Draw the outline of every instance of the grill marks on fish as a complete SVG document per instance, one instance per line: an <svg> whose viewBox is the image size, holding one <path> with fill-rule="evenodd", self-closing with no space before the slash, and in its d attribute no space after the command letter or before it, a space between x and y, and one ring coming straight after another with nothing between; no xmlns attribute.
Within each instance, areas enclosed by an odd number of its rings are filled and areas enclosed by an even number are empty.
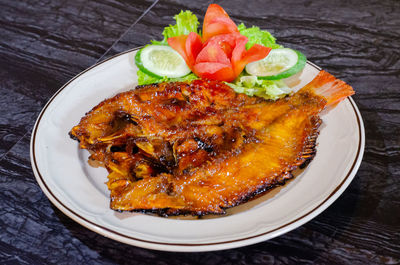
<svg viewBox="0 0 400 265"><path fill-rule="evenodd" d="M227 85L214 81L197 80L190 83L165 83L139 87L135 90L124 92L102 102L83 117L78 125L70 131L71 138L79 140L81 148L88 149L91 153L90 160L95 161L107 168L109 173L107 186L111 192L111 208L115 210L140 211L150 211L165 215L187 214L200 215L211 213L222 214L225 209L239 204L268 189L281 184L292 177L291 171L299 167L303 167L314 158L318 128L321 122L317 114L330 102L336 103L353 91L348 85L332 80L332 76L323 71L315 80L292 96L273 102L258 98L237 94ZM330 94L326 83L335 84L335 92ZM323 96L318 94L318 87L323 87Z"/></svg>

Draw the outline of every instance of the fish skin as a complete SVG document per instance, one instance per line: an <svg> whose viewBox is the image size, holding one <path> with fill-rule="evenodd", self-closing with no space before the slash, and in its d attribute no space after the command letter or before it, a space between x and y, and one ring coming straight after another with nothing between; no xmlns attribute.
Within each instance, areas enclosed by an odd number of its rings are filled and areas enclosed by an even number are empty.
<svg viewBox="0 0 400 265"><path fill-rule="evenodd" d="M81 148L88 149L91 153L89 160L95 161L106 167L109 173L107 186L111 192L110 206L113 210L154 212L164 216L183 214L201 215L208 214L223 214L225 209L239 204L292 178L292 171L309 163L316 154L316 141L321 120L318 115L326 106L334 105L354 92L351 87L322 70L315 79L296 93L275 102L235 93L231 88L223 83L207 80L196 80L189 83L164 83L138 87L137 89L122 93L102 102L85 115L77 126L73 127L70 133L71 137L78 140Z"/></svg>

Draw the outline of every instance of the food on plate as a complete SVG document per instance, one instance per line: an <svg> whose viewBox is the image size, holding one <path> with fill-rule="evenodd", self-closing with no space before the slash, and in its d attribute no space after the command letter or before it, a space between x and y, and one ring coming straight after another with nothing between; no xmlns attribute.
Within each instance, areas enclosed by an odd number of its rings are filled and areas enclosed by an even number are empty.
<svg viewBox="0 0 400 265"><path fill-rule="evenodd" d="M291 171L306 165L314 157L320 119L318 114L328 106L334 106L340 101L354 93L351 87L322 70L314 80L294 94L282 79L300 72L305 66L306 58L301 52L287 48L275 43L275 38L268 32L254 26L248 28L242 23L238 27L220 5L211 4L205 14L202 32L198 30L199 23L197 17L189 11L183 11L175 16L176 24L164 28L162 41L154 41L136 53L135 62L138 67L138 87L105 100L88 112L70 132L70 136L80 142L80 148L88 150L91 154L89 160L90 164L104 166L108 171L108 186L111 198L110 206L113 210L154 212L164 215L190 214L194 215L221 214L228 208L239 204L293 177Z"/></svg>
<svg viewBox="0 0 400 265"><path fill-rule="evenodd" d="M224 81L238 93L244 93L249 96L258 96L273 100L284 97L293 91L280 79L289 77L301 71L305 67L306 59L303 53L282 46L276 43L276 39L268 32L255 26L247 27L242 23L237 26L221 6L211 3L206 12L202 29L202 33L197 29L199 24L197 17L189 11L182 11L175 16L176 24L166 27L163 32L164 39L160 41L152 41L152 45L147 45L138 52L135 58L135 62L139 69L137 72L139 85L164 82L185 81L190 81L201 78ZM164 56L167 50L169 50L168 55ZM175 50L175 54L170 51Z"/></svg>
<svg viewBox="0 0 400 265"><path fill-rule="evenodd" d="M237 93L226 83L214 80L198 80L183 82L166 82L138 87L105 100L88 112L70 132L70 136L79 141L80 148L87 149L91 154L89 160L106 168L109 172L107 185L111 193L110 207L115 210L126 211L147 211L167 215L188 214L199 215L224 213L224 209L237 205L277 185L281 185L288 179L292 178L291 172L298 167L304 166L314 157L318 127L322 123L318 115L324 108L335 105L340 101L354 93L350 86L322 70L315 79L297 92L274 101Z"/></svg>

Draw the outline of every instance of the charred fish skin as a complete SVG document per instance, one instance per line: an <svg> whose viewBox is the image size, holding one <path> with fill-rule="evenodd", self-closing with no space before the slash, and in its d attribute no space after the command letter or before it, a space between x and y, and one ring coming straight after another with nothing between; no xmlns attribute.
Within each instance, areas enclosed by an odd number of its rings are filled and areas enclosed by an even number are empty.
<svg viewBox="0 0 400 265"><path fill-rule="evenodd" d="M153 212L163 216L183 214L201 215L210 214L225 214L225 209L238 205L267 190L284 183L294 176L290 173L298 167L304 167L312 160L316 153L316 141L321 120L318 115L321 110L354 93L351 87L323 71L312 82L293 95L274 102L255 97L249 97L242 94L236 94L227 84L208 80L196 80L190 83L164 83L138 87L105 100L88 112L70 132L71 138L79 141L80 148L88 149L91 154L90 160L99 162L109 171L107 186L111 192L110 207L115 210L126 211Z"/></svg>

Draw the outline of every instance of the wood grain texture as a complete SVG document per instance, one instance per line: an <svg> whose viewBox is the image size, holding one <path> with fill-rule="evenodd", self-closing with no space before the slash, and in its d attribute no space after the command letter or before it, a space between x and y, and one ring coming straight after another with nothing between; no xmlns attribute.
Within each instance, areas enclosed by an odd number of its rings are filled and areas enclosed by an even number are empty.
<svg viewBox="0 0 400 265"><path fill-rule="evenodd" d="M95 63L108 49L140 16L154 1L148 0L141 0L134 3L128 1L124 2L111 0L93 1L51 1L39 0L37 1L1 1L0 32L0 64L2 70L0 74L0 99L2 115L0 117L0 157L30 129L41 108L50 97L67 81L79 72Z"/></svg>
<svg viewBox="0 0 400 265"><path fill-rule="evenodd" d="M30 167L29 152L30 129L39 111L48 98L67 80L95 62L128 49L146 44L152 39L160 39L163 26L173 22L172 17L182 9L190 9L201 19L210 1L160 0L146 13L153 1L41 1L2 1L1 5L0 76L0 103L2 113L0 120L0 264L276 264L400 264L400 15L400 1L325 0L321 1L299 0L246 1L232 0L218 1L238 24L256 25L269 30L275 35L279 43L302 51L309 59L353 86L358 93L353 97L359 107L365 124L366 144L363 161L355 179L339 199L320 215L301 227L277 238L251 246L231 250L202 253L176 253L153 251L125 245L103 237L77 224L51 205L36 183Z"/></svg>
<svg viewBox="0 0 400 265"><path fill-rule="evenodd" d="M171 24L175 24L174 15L179 13L182 10L190 10L197 16L201 24L206 10L209 4L213 2L212 0L200 1L189 1L174 0L170 1L160 1L132 28L123 35L115 45L113 45L109 51L101 57L101 61L111 56L122 52L126 50L142 46L150 43L151 40L162 40L163 38L162 32L165 27Z"/></svg>

